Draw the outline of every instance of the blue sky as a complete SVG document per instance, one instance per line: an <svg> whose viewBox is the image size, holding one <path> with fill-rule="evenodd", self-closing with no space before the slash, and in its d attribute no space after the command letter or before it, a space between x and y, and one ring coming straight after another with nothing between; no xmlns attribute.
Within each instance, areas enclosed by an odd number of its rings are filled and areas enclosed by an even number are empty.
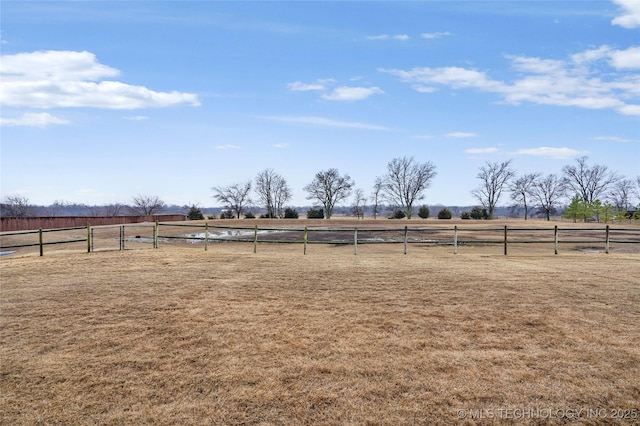
<svg viewBox="0 0 640 426"><path fill-rule="evenodd" d="M581 1L487 2L483 1L271 2L155 1L67 2L1 1L1 29L1 196L24 195L34 204L49 204L56 200L89 204L129 203L134 195L158 195L169 204L215 205L210 187L252 180L261 170L271 167L286 178L294 192L293 205L308 205L303 188L319 170L334 168L351 176L367 195L392 158L408 155L435 164L438 173L426 195L425 204L477 205L470 192L478 185L477 171L486 162L510 160L518 173L560 173L563 166L584 155L632 180L640 174L640 1L615 1Z"/></svg>

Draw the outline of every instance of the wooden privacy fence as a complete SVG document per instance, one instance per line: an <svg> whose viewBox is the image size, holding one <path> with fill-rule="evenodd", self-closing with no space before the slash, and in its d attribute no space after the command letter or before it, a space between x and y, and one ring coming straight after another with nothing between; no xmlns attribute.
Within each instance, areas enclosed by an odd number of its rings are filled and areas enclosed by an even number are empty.
<svg viewBox="0 0 640 426"><path fill-rule="evenodd" d="M134 241L148 247L159 248L160 244L180 242L203 243L205 251L211 243L234 242L251 243L255 254L258 244L302 244L305 256L310 244L353 245L354 254L358 254L358 246L364 244L397 244L403 246L403 253L407 254L409 245L416 244L452 247L453 253L457 254L460 247L472 245L491 245L502 246L504 255L508 255L510 244L546 244L553 245L554 254L558 254L560 244L588 244L590 248L596 247L608 254L612 244L640 244L640 228L588 227L582 228L574 227L562 228L558 226L543 228L509 227L414 227L378 228L337 228L315 227L293 228L261 227L240 227L187 223L158 223L148 224L94 227L90 226L49 229L41 229L34 231L5 232L0 234L0 252L27 247L38 247L40 256L44 255L44 246L53 245L85 243L87 253L96 251L96 241L101 240L99 250L125 250L128 241ZM45 241L44 234L57 234L61 237L53 241ZM144 231L134 236L125 233L134 228ZM120 242L117 247L107 245L106 240ZM96 238L94 232L105 232L105 238Z"/></svg>

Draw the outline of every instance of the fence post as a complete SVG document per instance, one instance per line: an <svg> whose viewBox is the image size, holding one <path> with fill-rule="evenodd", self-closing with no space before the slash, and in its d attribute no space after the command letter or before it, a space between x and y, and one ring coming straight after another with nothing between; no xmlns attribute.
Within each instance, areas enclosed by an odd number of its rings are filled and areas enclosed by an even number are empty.
<svg viewBox="0 0 640 426"><path fill-rule="evenodd" d="M358 232L357 228L354 228L354 255L357 255L358 236Z"/></svg>
<svg viewBox="0 0 640 426"><path fill-rule="evenodd" d="M555 225L554 230L554 254L557 255L558 253L558 227L559 226Z"/></svg>
<svg viewBox="0 0 640 426"><path fill-rule="evenodd" d="M87 227L87 253L91 253L91 247L92 243L91 232L92 230L90 225L88 222Z"/></svg>
<svg viewBox="0 0 640 426"><path fill-rule="evenodd" d="M508 233L507 229L508 229L507 225L505 225L504 228L504 254L506 257L508 250L508 239L507 235Z"/></svg>
<svg viewBox="0 0 640 426"><path fill-rule="evenodd" d="M204 248L206 252L208 249L208 223L205 223L205 235Z"/></svg>
<svg viewBox="0 0 640 426"><path fill-rule="evenodd" d="M258 228L257 223L254 228L254 238L253 249L254 255L257 251L258 233Z"/></svg>
<svg viewBox="0 0 640 426"><path fill-rule="evenodd" d="M304 232L303 241L304 250L303 252L305 256L307 253L308 232L308 231L306 226L305 225Z"/></svg>
<svg viewBox="0 0 640 426"><path fill-rule="evenodd" d="M95 229L91 228L91 251L93 252L95 248L94 247L94 230Z"/></svg>
<svg viewBox="0 0 640 426"><path fill-rule="evenodd" d="M120 231L119 234L120 251L123 251L125 248L125 229L124 225L121 225L119 231Z"/></svg>
<svg viewBox="0 0 640 426"><path fill-rule="evenodd" d="M609 225L606 225L606 229L605 246L605 253L608 254L609 254L610 246L610 230Z"/></svg>
<svg viewBox="0 0 640 426"><path fill-rule="evenodd" d="M39 230L39 254L42 258L43 254L43 232L41 227Z"/></svg>
<svg viewBox="0 0 640 426"><path fill-rule="evenodd" d="M154 229L154 241L153 246L154 244L154 249L158 249L159 243L159 223L156 219Z"/></svg>
<svg viewBox="0 0 640 426"><path fill-rule="evenodd" d="M454 254L457 254L458 242L458 232L457 225L455 225L454 228L454 243L453 241L454 249Z"/></svg>
<svg viewBox="0 0 640 426"><path fill-rule="evenodd" d="M405 256L407 254L408 236L408 228L409 227L405 226L404 233L404 252Z"/></svg>

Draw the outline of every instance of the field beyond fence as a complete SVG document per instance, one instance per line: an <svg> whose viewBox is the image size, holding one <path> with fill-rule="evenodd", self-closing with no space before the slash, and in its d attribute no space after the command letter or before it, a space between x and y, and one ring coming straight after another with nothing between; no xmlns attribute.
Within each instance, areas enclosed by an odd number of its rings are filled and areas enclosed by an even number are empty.
<svg viewBox="0 0 640 426"><path fill-rule="evenodd" d="M486 221L480 222L458 221L446 226L437 221L405 221L399 225L395 222L346 220L321 221L303 220L290 222L273 220L252 221L232 220L211 221L157 222L110 226L87 226L0 233L0 253L38 253L42 256L47 251L59 249L92 252L97 251L159 248L165 246L201 247L206 251L219 244L237 243L256 253L260 245L276 245L289 244L300 245L300 253L307 254L313 244L352 246L354 255L369 245L394 245L399 247L394 252L406 254L413 248L447 250L455 254L474 248L493 248L493 252L507 255L513 252L551 253L556 254L563 250L594 252L640 253L640 226L634 223L624 224L586 224L566 222L540 222L530 225L523 221Z"/></svg>

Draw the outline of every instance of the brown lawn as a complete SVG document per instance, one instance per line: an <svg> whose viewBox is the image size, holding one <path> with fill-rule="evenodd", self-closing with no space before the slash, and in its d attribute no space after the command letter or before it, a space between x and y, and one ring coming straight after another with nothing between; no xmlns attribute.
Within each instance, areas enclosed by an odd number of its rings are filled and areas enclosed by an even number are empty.
<svg viewBox="0 0 640 426"><path fill-rule="evenodd" d="M399 245L363 245L355 257L351 246L313 245L303 257L301 245L260 245L255 255L248 244L215 244L208 249L164 244L159 250L108 251L92 253L53 251L41 258L34 254L0 259L1 287L0 348L0 423L9 425L58 424L441 424L464 423L564 424L576 416L575 424L640 423L640 253L586 253L575 249L556 256L547 245L540 253L522 251L504 257L500 247L466 247L454 256L449 248L413 245L406 256Z"/></svg>

